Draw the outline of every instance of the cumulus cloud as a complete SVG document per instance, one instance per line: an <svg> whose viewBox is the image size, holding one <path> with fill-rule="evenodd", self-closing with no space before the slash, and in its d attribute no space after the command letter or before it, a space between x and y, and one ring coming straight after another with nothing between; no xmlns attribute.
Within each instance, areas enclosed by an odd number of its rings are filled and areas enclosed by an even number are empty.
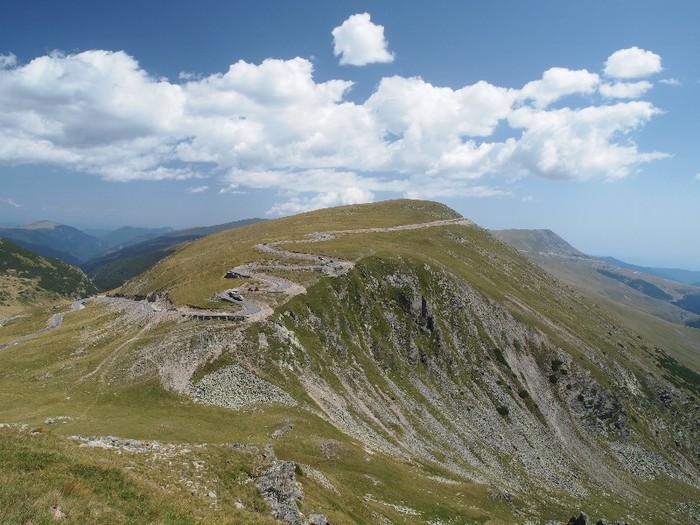
<svg viewBox="0 0 700 525"><path fill-rule="evenodd" d="M282 203L277 203L267 212L272 215L286 215L300 213L317 209L343 205L357 204L371 202L374 198L374 194L366 189L356 188L345 188L339 191L322 192L318 192L309 197L301 197L297 195L293 195L290 199Z"/></svg>
<svg viewBox="0 0 700 525"><path fill-rule="evenodd" d="M334 49L334 56L340 56L340 65L349 65L362 66L372 63L384 63L393 62L395 56L388 49L388 44L384 36L384 27L373 23L368 12L351 16L340 25L332 30Z"/></svg>
<svg viewBox="0 0 700 525"><path fill-rule="evenodd" d="M554 179L572 179L585 180L601 176L607 179L618 179L629 175L633 166L668 156L660 152L642 153L632 141L615 141L616 137L624 137L660 112L648 102L635 101L623 103L578 109L564 108L552 111L544 111L532 108L518 108L509 118L510 125L525 130L514 149L509 161L514 163L514 168Z"/></svg>
<svg viewBox="0 0 700 525"><path fill-rule="evenodd" d="M34 59L29 64L0 72L0 161L11 163L29 163L46 162L63 164L80 171L95 173L112 180L182 178L190 176L189 170L167 166L169 143L174 140L183 115L184 99L180 86L149 77L133 58L122 52L88 51L74 55L52 54Z"/></svg>
<svg viewBox="0 0 700 525"><path fill-rule="evenodd" d="M571 70L559 67L554 67L544 72L542 79L527 83L520 92L520 99L532 99L536 107L543 108L564 96L576 94L589 94L594 92L600 81L599 76L586 70Z"/></svg>
<svg viewBox="0 0 700 525"><path fill-rule="evenodd" d="M633 135L660 111L647 101L609 99L640 99L651 86L647 81L607 83L592 71L551 68L521 89L497 86L484 81L456 88L435 85L418 77L387 77L380 80L372 94L363 102L346 99L353 82L339 79L315 81L312 63L308 59L266 60L259 64L237 61L227 71L206 76L184 75L176 83L149 75L134 58L123 52L90 51L69 55L54 53L0 69L0 165L46 163L119 181L222 177L220 193L244 193L253 188L276 192L275 214L333 205L365 202L385 194L427 198L454 196L495 197L509 194L508 184L519 177L537 175L554 179L617 179L635 172L643 163L662 158L664 153L639 151ZM188 192L208 191L207 186L192 186Z"/></svg>
<svg viewBox="0 0 700 525"><path fill-rule="evenodd" d="M187 188L186 192L195 194L199 193L203 193L209 190L209 186L205 185L202 186L192 187Z"/></svg>
<svg viewBox="0 0 700 525"><path fill-rule="evenodd" d="M659 81L660 83L672 86L679 86L681 83L679 79L677 78L665 78L667 79L662 79Z"/></svg>
<svg viewBox="0 0 700 525"><path fill-rule="evenodd" d="M615 51L607 60L605 66L605 73L607 77L624 79L637 78L651 75L662 71L661 57L653 52L641 49L635 46L631 48Z"/></svg>
<svg viewBox="0 0 700 525"><path fill-rule="evenodd" d="M229 184L228 189L234 191L242 186L251 188L276 190L285 200L274 205L269 213L276 214L296 213L324 207L370 202L374 199L376 191L403 192L409 187L405 181L366 176L361 176L353 172L336 169L313 169L311 170L271 170L265 171L231 170L224 180Z"/></svg>
<svg viewBox="0 0 700 525"><path fill-rule="evenodd" d="M610 98L629 98L627 99L639 98L645 94L649 90L653 87L651 83L647 81L632 82L634 83L623 82L619 82L612 84L602 84L599 89L600 93L605 97Z"/></svg>

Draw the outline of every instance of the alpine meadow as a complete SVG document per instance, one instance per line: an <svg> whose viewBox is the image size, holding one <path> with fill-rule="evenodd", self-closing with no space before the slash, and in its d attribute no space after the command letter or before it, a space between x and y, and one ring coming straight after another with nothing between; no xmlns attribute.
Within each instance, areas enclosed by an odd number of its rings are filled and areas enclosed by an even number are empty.
<svg viewBox="0 0 700 525"><path fill-rule="evenodd" d="M97 2L11 1L0 20L0 524L524 525L686 525L700 522L700 166L693 123L699 119L697 2L573 5L548 0L530 5L511 2L321 2Z"/></svg>

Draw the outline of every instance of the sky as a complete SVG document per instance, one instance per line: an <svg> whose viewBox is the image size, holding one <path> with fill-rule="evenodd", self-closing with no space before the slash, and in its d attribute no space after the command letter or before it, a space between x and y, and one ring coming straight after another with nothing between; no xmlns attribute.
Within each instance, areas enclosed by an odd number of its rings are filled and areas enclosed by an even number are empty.
<svg viewBox="0 0 700 525"><path fill-rule="evenodd" d="M614 256L635 264L700 269L700 1L524 1L514 0L417 2L412 0L356 1L351 2L263 0L257 2L164 0L104 2L6 0L0 20L0 225L12 226L46 219L83 228L115 228L123 225L180 228L223 223L251 217L271 218L331 206L406 197L441 201L486 228L549 228L586 254Z"/></svg>

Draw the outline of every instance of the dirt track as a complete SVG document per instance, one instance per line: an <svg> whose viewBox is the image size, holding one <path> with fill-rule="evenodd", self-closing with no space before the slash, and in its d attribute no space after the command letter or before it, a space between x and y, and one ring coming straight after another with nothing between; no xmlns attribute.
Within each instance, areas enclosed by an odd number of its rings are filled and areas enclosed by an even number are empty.
<svg viewBox="0 0 700 525"><path fill-rule="evenodd" d="M276 271L299 271L318 272L328 276L336 277L345 274L354 267L354 262L311 253L289 251L281 246L310 244L322 242L333 239L339 236L370 233L386 233L452 225L456 224L473 225L472 221L462 218L383 228L374 228L316 232L307 235L304 239L279 241L255 245L258 252L286 259L299 261L306 264L288 264L277 262L261 262L247 263L231 269L229 273L236 274L243 278L253 279L267 285L259 289L256 293L283 294L290 297L306 293L306 288L298 283L270 274ZM108 297L100 296L99 300L130 311L134 315L158 316L164 319L188 318L193 319L256 322L261 321L272 315L273 310L266 304L245 298L235 303L242 306L242 310L227 312L186 307L174 307L156 302L130 300L125 298ZM60 328L66 311L51 316L45 328L0 345L0 350L21 343L49 330ZM69 311L78 311L85 307L86 300L74 302ZM222 296L232 290L224 290L218 294Z"/></svg>

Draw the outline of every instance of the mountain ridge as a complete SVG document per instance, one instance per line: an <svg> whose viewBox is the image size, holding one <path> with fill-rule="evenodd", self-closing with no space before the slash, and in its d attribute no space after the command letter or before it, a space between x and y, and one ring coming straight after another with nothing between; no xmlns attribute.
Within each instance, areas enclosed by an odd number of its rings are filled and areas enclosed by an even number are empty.
<svg viewBox="0 0 700 525"><path fill-rule="evenodd" d="M71 264L79 263L99 252L102 248L101 242L96 238L89 235L74 227L46 221L42 221L26 227L12 228L0 228L0 235L40 255L51 257L57 257Z"/></svg>
<svg viewBox="0 0 700 525"><path fill-rule="evenodd" d="M64 327L0 355L7 388L25 384L22 398L9 397L0 412L4 421L36 425L60 414L64 419L54 427L58 435L113 436L177 441L189 451L168 458L174 476L166 483L155 462L133 458L142 467L127 471L145 486L170 487L166 495L182 492L189 509L198 500L208 523L218 522L207 509L213 499L221 511L264 523L267 510L286 523L526 523L568 519L575 509L593 509L597 516L624 517L631 523L686 523L700 494L697 416L700 375L681 363L659 334L647 337L452 210L435 202L400 200L376 204L346 206L234 228L187 244L117 290L120 296L91 300L83 311L67 314ZM270 310L269 315L226 322L182 315L182 310L230 312L235 304L217 299L221 291L231 291ZM302 286L305 293L286 293L262 279L261 274ZM240 462L239 452L249 454L244 471L216 467ZM126 472L127 463L116 453L107 457L119 473ZM117 438L81 438L82 442L118 443ZM53 394L27 416L27 405ZM231 269L258 267L259 276ZM223 449L210 449L214 443L230 443ZM57 502L61 508L72 503L64 497Z"/></svg>
<svg viewBox="0 0 700 525"><path fill-rule="evenodd" d="M696 287L658 276L641 272L638 267L631 265L612 264L603 259L583 254L552 232L546 233L542 230L491 230L496 237L514 247L561 279L584 291L627 305L665 320L693 327L700 322L700 309L696 305L700 292Z"/></svg>

